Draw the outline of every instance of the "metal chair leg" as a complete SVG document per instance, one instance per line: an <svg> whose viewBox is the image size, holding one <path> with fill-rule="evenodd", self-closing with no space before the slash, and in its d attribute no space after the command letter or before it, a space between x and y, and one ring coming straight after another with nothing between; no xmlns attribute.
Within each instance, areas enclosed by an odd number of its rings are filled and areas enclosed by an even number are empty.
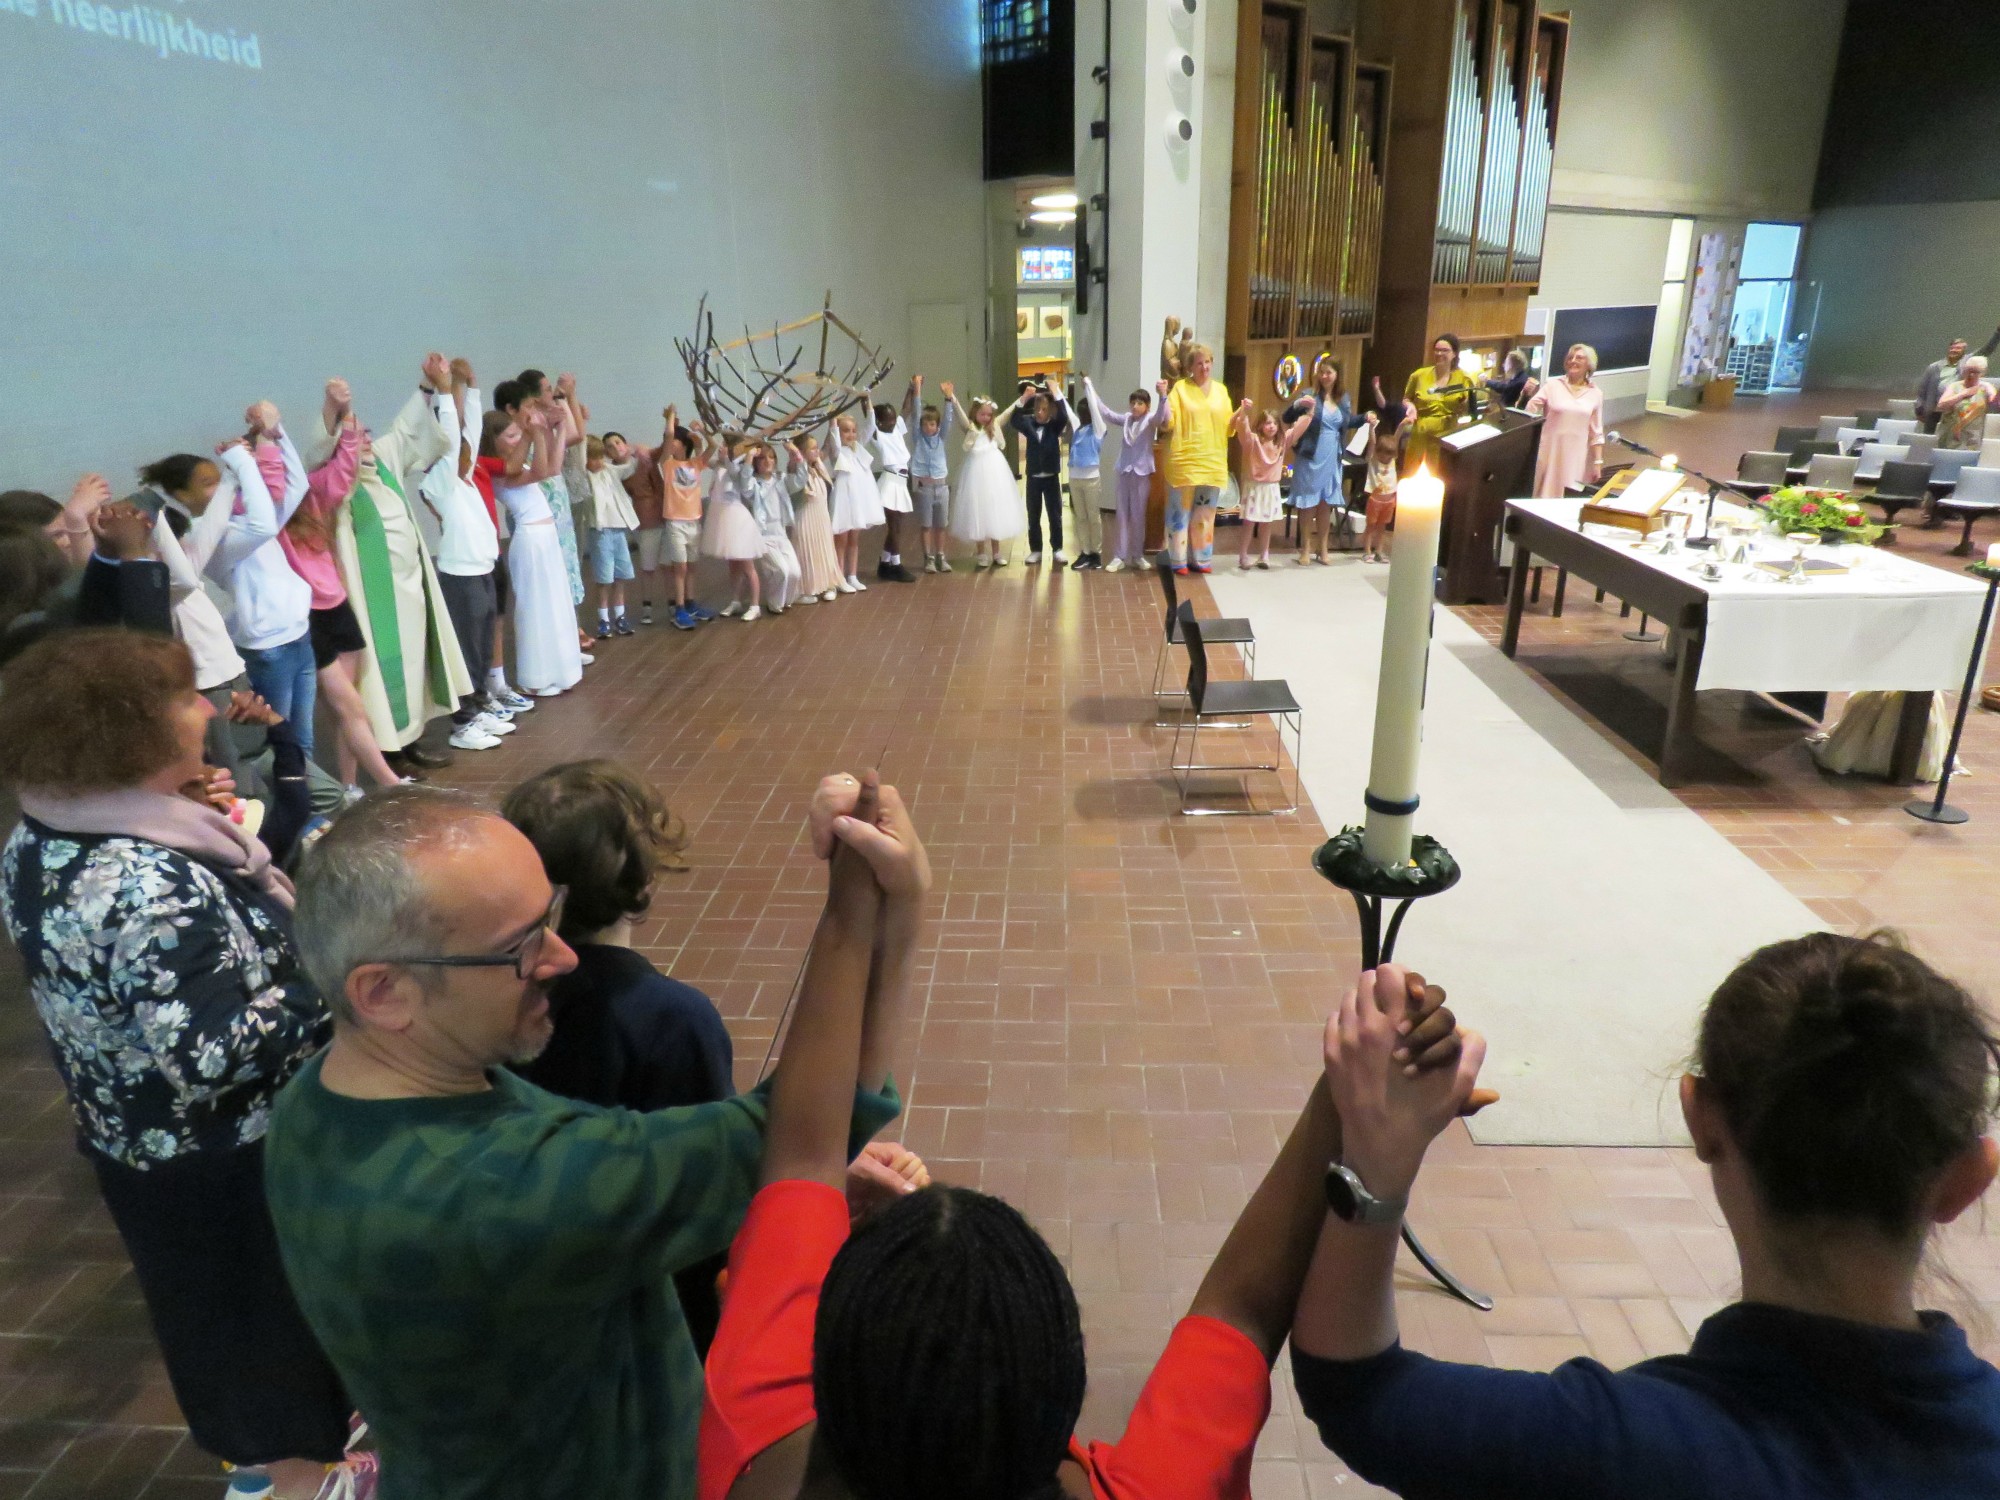
<svg viewBox="0 0 2000 1500"><path fill-rule="evenodd" d="M1492 1297L1470 1289L1431 1256L1406 1221L1401 1228L1401 1239L1426 1271L1454 1297L1481 1311L1492 1311L1495 1305Z"/></svg>

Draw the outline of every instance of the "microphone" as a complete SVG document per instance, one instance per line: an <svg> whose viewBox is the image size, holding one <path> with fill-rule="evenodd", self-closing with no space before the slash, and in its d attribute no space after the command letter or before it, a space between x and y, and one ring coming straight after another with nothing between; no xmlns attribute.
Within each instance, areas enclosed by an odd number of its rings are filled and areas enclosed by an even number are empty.
<svg viewBox="0 0 2000 1500"><path fill-rule="evenodd" d="M1615 444L1636 452L1657 458L1662 456L1649 447L1625 438L1617 430L1605 433L1605 443Z"/></svg>

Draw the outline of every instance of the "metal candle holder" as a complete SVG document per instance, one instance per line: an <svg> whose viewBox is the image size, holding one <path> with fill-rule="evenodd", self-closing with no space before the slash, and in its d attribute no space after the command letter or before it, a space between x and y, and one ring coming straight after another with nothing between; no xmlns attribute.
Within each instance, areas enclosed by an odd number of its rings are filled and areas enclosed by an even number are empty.
<svg viewBox="0 0 2000 1500"><path fill-rule="evenodd" d="M1355 901L1359 920L1363 970L1371 970L1391 960L1404 918L1413 901L1445 892L1457 883L1462 872L1456 861L1438 841L1422 834L1413 839L1410 863L1396 868L1370 859L1363 850L1363 829L1347 827L1321 845L1312 858L1315 869L1330 883L1348 892ZM1402 1240L1427 1273L1456 1298L1482 1311L1493 1310L1493 1298L1467 1287L1429 1253L1405 1220L1400 1231ZM1395 903L1384 928L1384 902Z"/></svg>
<svg viewBox="0 0 2000 1500"><path fill-rule="evenodd" d="M1995 607L1996 592L2000 592L2000 568L1981 563L1968 566L1966 571L1986 581L1987 589L1947 750L1934 798L1928 801L1918 799L1905 803L1903 811L1926 822L1953 825L1969 822L1970 813L1947 804L1947 794L1970 705L1979 690L1979 678L1985 643Z"/></svg>

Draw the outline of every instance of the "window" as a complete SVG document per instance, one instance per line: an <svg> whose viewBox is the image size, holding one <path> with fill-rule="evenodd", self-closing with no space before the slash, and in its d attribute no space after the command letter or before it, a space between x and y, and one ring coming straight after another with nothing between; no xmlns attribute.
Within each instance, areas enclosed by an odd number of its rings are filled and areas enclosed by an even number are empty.
<svg viewBox="0 0 2000 1500"><path fill-rule="evenodd" d="M1051 48L1053 30L1052 7L1054 0L981 0L981 37L982 63L987 67L1024 61L1045 55Z"/></svg>
<svg viewBox="0 0 2000 1500"><path fill-rule="evenodd" d="M1801 232L1800 225L1789 223L1752 222L1746 228L1739 272L1739 280L1788 280L1794 275Z"/></svg>

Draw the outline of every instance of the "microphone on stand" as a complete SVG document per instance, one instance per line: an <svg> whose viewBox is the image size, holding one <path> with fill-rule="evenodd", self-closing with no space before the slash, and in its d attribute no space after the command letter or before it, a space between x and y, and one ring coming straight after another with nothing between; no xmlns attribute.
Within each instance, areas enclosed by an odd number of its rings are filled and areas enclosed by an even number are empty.
<svg viewBox="0 0 2000 1500"><path fill-rule="evenodd" d="M1623 437L1620 432L1613 430L1605 433L1604 441L1609 444L1614 444L1645 455L1659 458L1663 456L1651 448Z"/></svg>

